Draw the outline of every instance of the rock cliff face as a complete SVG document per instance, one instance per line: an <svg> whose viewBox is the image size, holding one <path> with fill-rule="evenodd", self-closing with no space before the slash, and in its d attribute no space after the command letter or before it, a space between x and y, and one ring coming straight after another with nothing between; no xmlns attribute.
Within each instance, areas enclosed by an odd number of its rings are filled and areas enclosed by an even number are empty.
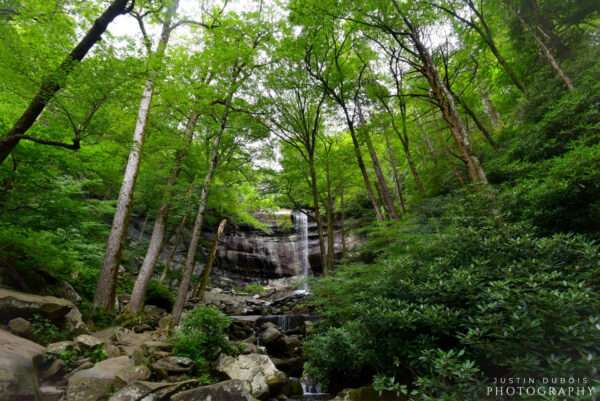
<svg viewBox="0 0 600 401"><path fill-rule="evenodd" d="M224 275L239 279L268 279L295 276L304 274L302 261L304 249L308 248L309 269L311 273L320 273L322 264L320 259L317 227L315 222L309 218L306 225L307 235L303 236L299 213L288 210L283 210L275 214L263 214L256 216L267 226L265 231L246 226L231 227L221 240L218 250L218 270Z"/></svg>

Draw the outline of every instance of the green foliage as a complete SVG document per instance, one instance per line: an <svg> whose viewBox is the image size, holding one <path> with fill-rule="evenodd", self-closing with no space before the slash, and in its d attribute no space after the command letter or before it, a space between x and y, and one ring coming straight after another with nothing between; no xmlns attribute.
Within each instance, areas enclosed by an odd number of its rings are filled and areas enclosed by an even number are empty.
<svg viewBox="0 0 600 401"><path fill-rule="evenodd" d="M60 328L47 318L37 314L32 316L31 322L32 328L32 340L38 343L45 345L56 342L65 340L69 338L69 333Z"/></svg>
<svg viewBox="0 0 600 401"><path fill-rule="evenodd" d="M429 234L424 230L400 234L394 226L383 230L388 244L373 265L355 264L342 267L335 274L316 283L313 289L325 320L320 326L318 334L308 339L305 349L310 373L332 385L349 385L354 381L375 376L401 378L400 384L409 384L409 389L418 392L414 399L443 399L478 400L484 387L475 385L489 377L506 373L518 377L568 376L589 377L598 354L599 333L597 328L600 305L595 294L600 285L598 246L583 238L572 235L556 235L545 238L537 237L528 225L504 223L502 217L481 217L476 212L490 201L483 195L479 201L460 197L438 217L428 222L434 227Z"/></svg>
<svg viewBox="0 0 600 401"><path fill-rule="evenodd" d="M169 311L172 309L175 299L175 298L170 288L165 285L157 280L151 280L148 286L145 303L150 305L154 305Z"/></svg>
<svg viewBox="0 0 600 401"><path fill-rule="evenodd" d="M26 270L41 269L55 276L68 279L71 271L78 271L83 265L77 258L78 254L64 242L64 236L59 229L55 231L39 231L3 224L0 228L0 264L12 267L18 270Z"/></svg>
<svg viewBox="0 0 600 401"><path fill-rule="evenodd" d="M241 292L247 293L253 295L259 295L264 294L267 290L267 288L257 283L250 283L241 288Z"/></svg>
<svg viewBox="0 0 600 401"><path fill-rule="evenodd" d="M231 352L233 349L226 336L226 332L231 323L231 319L225 315L215 307L205 306L198 306L193 310L185 315L178 330L173 337L174 354L191 358L196 363L196 374L204 376L209 375L209 363L215 361L222 352Z"/></svg>
<svg viewBox="0 0 600 401"><path fill-rule="evenodd" d="M598 201L600 194L599 180L600 152L599 134L600 130L599 93L600 85L595 77L600 66L599 63L584 75L582 82L586 90L558 94L558 98L545 99L538 104L538 110L526 110L525 123L505 129L501 138L504 147L501 152L492 156L487 164L490 180L500 185L501 197L513 221L527 221L548 233L574 231L596 235L599 227L597 222L600 208Z"/></svg>
<svg viewBox="0 0 600 401"><path fill-rule="evenodd" d="M66 371L69 372L78 367L78 360L84 358L89 360L95 363L103 360L107 358L107 354L105 350L103 344L89 349L69 348L55 355L56 358L61 359L65 363Z"/></svg>

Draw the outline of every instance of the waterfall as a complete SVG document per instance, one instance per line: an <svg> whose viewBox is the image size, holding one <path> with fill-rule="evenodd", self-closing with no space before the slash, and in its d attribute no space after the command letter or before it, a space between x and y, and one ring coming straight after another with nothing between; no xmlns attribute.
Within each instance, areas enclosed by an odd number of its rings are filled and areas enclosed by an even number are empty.
<svg viewBox="0 0 600 401"><path fill-rule="evenodd" d="M299 265L302 271L304 280L303 289L305 293L309 292L308 279L309 271L310 267L309 256L308 231L308 219L306 214L301 211L294 211L294 222L297 235L296 248L299 261Z"/></svg>
<svg viewBox="0 0 600 401"><path fill-rule="evenodd" d="M327 400L331 399L331 395L323 391L319 383L310 378L304 376L300 379L300 383L303 391L303 400L310 401Z"/></svg>

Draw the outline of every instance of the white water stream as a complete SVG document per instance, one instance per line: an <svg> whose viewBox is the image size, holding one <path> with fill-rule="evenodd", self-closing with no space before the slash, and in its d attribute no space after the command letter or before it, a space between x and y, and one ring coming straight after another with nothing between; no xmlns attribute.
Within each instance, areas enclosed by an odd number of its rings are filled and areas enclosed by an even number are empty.
<svg viewBox="0 0 600 401"><path fill-rule="evenodd" d="M294 220L296 232L298 238L295 245L296 247L296 253L299 259L299 263L303 276L303 286L302 291L308 294L309 290L308 278L310 269L309 254L308 231L308 219L306 214L301 211L294 211Z"/></svg>

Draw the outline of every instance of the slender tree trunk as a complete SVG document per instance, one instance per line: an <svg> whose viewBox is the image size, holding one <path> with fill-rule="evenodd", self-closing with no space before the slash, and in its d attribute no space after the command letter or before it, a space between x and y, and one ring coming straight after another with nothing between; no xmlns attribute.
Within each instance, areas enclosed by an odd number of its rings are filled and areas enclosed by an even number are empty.
<svg viewBox="0 0 600 401"><path fill-rule="evenodd" d="M183 228L187 222L187 215L184 215L176 229L174 236L174 241L173 246L170 251L165 260L165 265L162 273L159 279L160 282L164 282L171 269L172 264L178 248L180 243L182 239Z"/></svg>
<svg viewBox="0 0 600 401"><path fill-rule="evenodd" d="M309 155L309 163L310 177L311 191L312 193L315 218L317 225L319 240L320 259L325 273L327 269L326 264L326 255L324 238L323 231L323 224L320 209L318 187L313 155Z"/></svg>
<svg viewBox="0 0 600 401"><path fill-rule="evenodd" d="M199 299L202 302L204 298L205 291L208 285L213 265L216 257L218 246L219 241L223 234L227 221L226 219L223 219L219 225L212 244L209 255L198 284L193 293L194 297Z"/></svg>
<svg viewBox="0 0 600 401"><path fill-rule="evenodd" d="M569 91L573 91L575 88L571 79L562 68L550 49L546 44L544 40L540 35L546 35L545 31L536 23L528 24L519 11L513 8L513 11L523 27L526 31L530 32L550 66L565 85ZM537 3L535 5L537 9Z"/></svg>
<svg viewBox="0 0 600 401"><path fill-rule="evenodd" d="M187 149L190 145L193 137L193 133L199 117L198 113L194 112L189 119L185 130L186 142L183 147L176 152L176 157L175 164L168 179L162 202L157 214L152 234L144 260L139 272L132 291L130 302L128 306L129 311L133 313L139 313L143 308L147 288L154 272L154 268L162 250L167 224L168 217L175 185L182 168L183 163L187 154Z"/></svg>
<svg viewBox="0 0 600 401"><path fill-rule="evenodd" d="M527 90L522 80L518 76L503 56L495 43L493 35L491 30L482 11L476 7L475 3L471 0L468 0L467 4L473 13L480 19L481 27L474 23L470 24L480 35L486 43L498 62L514 84L523 94L527 96Z"/></svg>
<svg viewBox="0 0 600 401"><path fill-rule="evenodd" d="M102 35L106 30L108 26L116 17L129 11L128 5L131 0L114 0L111 4L95 22L91 28L55 71L50 76L43 80L38 91L24 112L11 129L0 142L0 165L6 159L31 127L57 92L62 88L61 81L74 69L78 62L82 60L93 46L100 40Z"/></svg>
<svg viewBox="0 0 600 401"><path fill-rule="evenodd" d="M137 242L141 242L144 236L145 231L146 227L149 218L149 214L147 211L146 214L141 226L139 236L138 234Z"/></svg>
<svg viewBox="0 0 600 401"><path fill-rule="evenodd" d="M184 213L184 214L180 222L176 228L174 235L174 245L170 252L165 261L165 266L159 280L162 282L165 280L172 266L173 260L176 254L178 248L178 244L183 240L183 231L188 220L188 211L186 207ZM192 194L193 190L193 184L194 178L192 178L187 190L185 198L187 203L190 198Z"/></svg>
<svg viewBox="0 0 600 401"><path fill-rule="evenodd" d="M154 87L159 67L150 68L148 78L145 83L143 94L141 99L131 148L119 196L116 210L109 238L101 272L99 276L94 302L94 309L100 308L111 311L114 306L116 283L123 242L126 236L129 216L133 201L133 194L141 160L143 146L145 139L145 133L154 91ZM156 56L161 65L171 32L171 21L175 14L178 6L178 0L174 0L169 7L163 25L160 39L156 52Z"/></svg>
<svg viewBox="0 0 600 401"><path fill-rule="evenodd" d="M340 225L341 238L342 246L342 253L345 254L347 250L346 240L345 223L345 207L344 194L344 190L343 187L340 196L340 210L341 208Z"/></svg>
<svg viewBox="0 0 600 401"><path fill-rule="evenodd" d="M465 111L471 118L475 124L481 132L489 144L495 149L499 148L498 147L490 132L476 114L462 98L463 97L457 96L449 87L449 90L455 97L461 105Z"/></svg>
<svg viewBox="0 0 600 401"><path fill-rule="evenodd" d="M374 210L376 214L376 218L381 221L385 219L380 209L372 187L370 179L362 156L353 121L350 117L347 109L344 104L343 109L345 114L348 127L350 132L356 159L361 173L367 194Z"/></svg>
<svg viewBox="0 0 600 401"><path fill-rule="evenodd" d="M398 163L388 134L385 130L383 134L385 141L387 154L389 162L392 172L393 180L395 185L396 193L400 203L402 212L405 213L406 211L406 207L403 194L402 186L402 182L399 174L398 167Z"/></svg>
<svg viewBox="0 0 600 401"><path fill-rule="evenodd" d="M429 134L425 129L422 124L421 120L421 116L417 113L416 114L415 125L419 130L424 141L428 152L430 155L434 165L437 165L439 161L439 155L435 148L434 149L433 143Z"/></svg>
<svg viewBox="0 0 600 401"><path fill-rule="evenodd" d="M189 245L183 272L175 304L173 308L172 314L175 324L179 323L187 299L188 293L194 270L197 250L201 234L205 210L207 203L209 190L213 180L219 161L219 149L221 140L226 128L232 101L237 88L237 80L241 71L241 67L237 66L234 72L232 86L228 95L225 101L225 107L220 121L219 130L213 139L209 157L209 165L202 187L195 220Z"/></svg>
<svg viewBox="0 0 600 401"><path fill-rule="evenodd" d="M412 25L407 23L412 32L411 38L416 48L422 63L422 73L428 81L443 117L451 131L462 158L467 168L471 182L486 184L488 183L487 178L478 158L477 158L472 150L469 135L464 123L457 110L454 97L443 82L429 52L418 36L419 34Z"/></svg>
<svg viewBox="0 0 600 401"><path fill-rule="evenodd" d="M569 91L573 91L575 88L571 79L567 74L562 68L559 63L559 62L554 56L550 48L546 45L544 41L536 31L536 27L532 27L530 30L531 33L551 67L567 88Z"/></svg>
<svg viewBox="0 0 600 401"><path fill-rule="evenodd" d="M425 189L411 152L408 134L407 121L406 105L404 102L401 106L401 111L402 133L397 132L402 144L406 160L418 190L423 197L425 194Z"/></svg>
<svg viewBox="0 0 600 401"><path fill-rule="evenodd" d="M144 132L150 107L153 91L153 80L147 80L139 109L134 138L117 203L117 209L115 213L101 272L98 280L94 302L94 307L112 311L114 303L116 282L123 241L126 235L129 215L133 199L133 192L141 159L141 153L145 137Z"/></svg>
<svg viewBox="0 0 600 401"><path fill-rule="evenodd" d="M514 71L510 65L502 55L496 45L492 37L482 33L482 37L505 72L509 77L515 86L525 95L527 95L527 90L525 86L521 80Z"/></svg>
<svg viewBox="0 0 600 401"><path fill-rule="evenodd" d="M488 94L486 91L482 91L481 94L482 102L484 109L490 120L492 124L493 128L498 128L502 126L502 121L500 116Z"/></svg>
<svg viewBox="0 0 600 401"><path fill-rule="evenodd" d="M392 111L384 99L381 99L381 102L390 117L392 128L398 137L402 145L403 151L412 176L415 182L417 189L422 196L426 193L420 176L416 167L416 164L412 156L409 139L407 125L406 105L404 99L400 93L401 89L400 83L396 79L396 85L398 94L397 97L401 115L402 131L398 128ZM389 141L387 137L385 141Z"/></svg>
<svg viewBox="0 0 600 401"><path fill-rule="evenodd" d="M384 207L390 219L398 219L398 214L394 204L386 181L382 171L380 162L368 131L365 127L364 132L365 139L376 176L376 183L382 199Z"/></svg>
<svg viewBox="0 0 600 401"><path fill-rule="evenodd" d="M179 323L187 298L189 288L194 270L197 250L200 239L203 224L204 214L206 208L210 186L214 177L218 162L218 147L220 140L220 136L217 136L211 152L209 167L202 185L198 207L186 258L183 273L179 287L175 304L172 313L175 324Z"/></svg>
<svg viewBox="0 0 600 401"><path fill-rule="evenodd" d="M332 193L329 160L327 160L326 169L327 198L327 270L326 272L331 272L333 269L335 261L335 233L334 228L335 206L335 201Z"/></svg>

